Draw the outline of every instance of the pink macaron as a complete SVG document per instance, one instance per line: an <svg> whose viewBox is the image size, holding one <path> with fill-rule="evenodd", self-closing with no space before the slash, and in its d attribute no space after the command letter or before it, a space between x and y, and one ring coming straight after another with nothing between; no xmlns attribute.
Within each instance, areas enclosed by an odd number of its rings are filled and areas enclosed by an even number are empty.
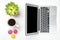
<svg viewBox="0 0 60 40"><path fill-rule="evenodd" d="M8 30L8 34L12 34L13 31L12 30Z"/></svg>
<svg viewBox="0 0 60 40"><path fill-rule="evenodd" d="M15 33L13 34L15 34L19 33L18 32L17 28L16 30L15 28L13 32Z"/></svg>

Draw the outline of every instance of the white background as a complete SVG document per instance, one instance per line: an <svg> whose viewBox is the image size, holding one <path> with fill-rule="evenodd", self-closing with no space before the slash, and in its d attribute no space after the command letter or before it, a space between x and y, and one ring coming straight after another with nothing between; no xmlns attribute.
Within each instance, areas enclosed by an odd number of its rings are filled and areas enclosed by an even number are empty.
<svg viewBox="0 0 60 40"><path fill-rule="evenodd" d="M60 1L60 0L0 0L0 40L13 40L10 36L8 33L8 30L12 28L8 26L10 25L7 24L7 21L11 18L17 19L16 20L19 25L20 25L20 29L17 35L16 34L16 38L14 40L60 40L60 3L59 5ZM57 6L57 24L56 33L41 33L34 35L29 36L25 36L25 4L27 3L34 4L40 6ZM10 16L6 14L5 7L6 4L10 2L11 2L11 1L16 3L16 5L17 3L19 7L19 11L20 15L16 17L10 17Z"/></svg>

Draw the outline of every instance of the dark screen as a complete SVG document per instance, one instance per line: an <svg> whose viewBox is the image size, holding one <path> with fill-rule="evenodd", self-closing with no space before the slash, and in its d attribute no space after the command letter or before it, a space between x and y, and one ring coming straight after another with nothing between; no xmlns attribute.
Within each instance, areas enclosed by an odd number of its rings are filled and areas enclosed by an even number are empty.
<svg viewBox="0 0 60 40"><path fill-rule="evenodd" d="M37 32L37 7L29 6L27 6L27 33L32 33Z"/></svg>

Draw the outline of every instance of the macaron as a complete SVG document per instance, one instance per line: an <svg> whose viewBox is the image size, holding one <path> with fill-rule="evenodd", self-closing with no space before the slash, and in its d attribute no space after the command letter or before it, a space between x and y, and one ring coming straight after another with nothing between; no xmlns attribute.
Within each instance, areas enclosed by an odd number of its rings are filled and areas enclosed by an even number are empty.
<svg viewBox="0 0 60 40"><path fill-rule="evenodd" d="M17 36L15 34L11 34L11 38L13 39Z"/></svg>
<svg viewBox="0 0 60 40"><path fill-rule="evenodd" d="M16 30L15 28L13 32L15 33L13 34L15 34L19 33L18 32L17 28Z"/></svg>
<svg viewBox="0 0 60 40"><path fill-rule="evenodd" d="M13 31L12 30L8 30L8 34L12 34Z"/></svg>

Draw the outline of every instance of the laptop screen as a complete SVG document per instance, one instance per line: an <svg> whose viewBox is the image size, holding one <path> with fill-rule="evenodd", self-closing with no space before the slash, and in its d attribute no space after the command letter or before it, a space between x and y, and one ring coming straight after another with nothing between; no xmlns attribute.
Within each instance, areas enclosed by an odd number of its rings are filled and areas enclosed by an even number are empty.
<svg viewBox="0 0 60 40"><path fill-rule="evenodd" d="M36 7L31 6L27 6L27 33L32 33L37 32L37 12L38 8Z"/></svg>

